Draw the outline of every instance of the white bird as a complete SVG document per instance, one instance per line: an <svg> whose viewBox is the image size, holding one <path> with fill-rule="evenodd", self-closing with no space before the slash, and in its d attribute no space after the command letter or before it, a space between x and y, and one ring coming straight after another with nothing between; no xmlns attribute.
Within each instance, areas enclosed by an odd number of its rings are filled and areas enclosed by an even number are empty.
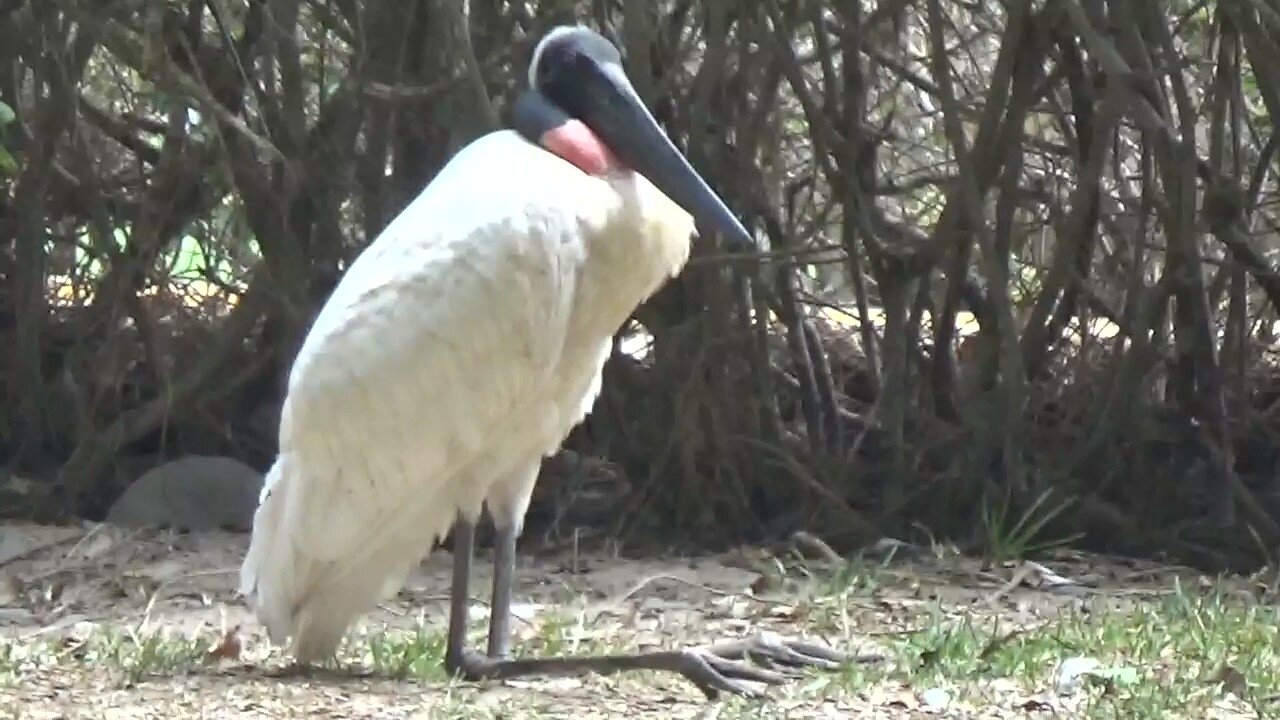
<svg viewBox="0 0 1280 720"><path fill-rule="evenodd" d="M455 562L446 665L469 678L645 668L679 671L706 691L754 692L742 680L778 682L784 675L735 660L749 650L784 664L833 666L845 656L818 646L769 638L680 651L604 657L509 660L509 615L515 546L542 459L554 452L595 403L613 336L638 306L685 266L696 221L749 248L752 237L665 136L629 83L614 45L585 27L559 27L540 40L531 60L528 90L514 108L514 129L492 132L463 148L350 266L317 317L292 367L281 419L278 456L267 474L241 574L241 592L276 644L286 644L300 665L331 657L353 621L401 587L409 571L454 527ZM496 529L494 591L487 656L463 647L475 521L486 506Z"/></svg>

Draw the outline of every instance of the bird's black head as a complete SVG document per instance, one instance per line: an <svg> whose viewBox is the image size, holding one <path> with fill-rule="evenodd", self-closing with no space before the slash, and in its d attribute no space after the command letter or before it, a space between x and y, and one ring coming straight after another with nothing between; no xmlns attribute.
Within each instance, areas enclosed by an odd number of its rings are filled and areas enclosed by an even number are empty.
<svg viewBox="0 0 1280 720"><path fill-rule="evenodd" d="M749 233L670 141L634 89L623 68L620 53L612 43L587 27L555 27L540 41L532 56L529 71L530 89L515 106L515 127L524 137L564 156L570 153L590 153L591 142L596 141L627 166L648 178L654 185L693 216L701 226L723 232L729 240L745 248L754 249L754 243Z"/></svg>
<svg viewBox="0 0 1280 720"><path fill-rule="evenodd" d="M622 70L622 60L620 52L610 41L598 33L584 26L562 26L553 29L539 42L530 61L529 76L530 87L549 96L568 92L575 83L574 75L582 71L582 64L591 63L601 67L611 66Z"/></svg>

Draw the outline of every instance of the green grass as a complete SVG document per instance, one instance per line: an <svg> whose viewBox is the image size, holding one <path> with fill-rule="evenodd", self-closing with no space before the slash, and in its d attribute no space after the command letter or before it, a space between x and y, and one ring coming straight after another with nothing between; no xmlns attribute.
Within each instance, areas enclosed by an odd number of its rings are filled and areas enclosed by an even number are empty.
<svg viewBox="0 0 1280 720"><path fill-rule="evenodd" d="M419 623L412 631L382 627L368 632L360 639L350 645L344 655L345 661L369 669L375 676L398 679L411 679L431 683L447 682L450 678L443 666L447 638L443 629ZM514 657L532 657L571 654L601 654L620 650L613 636L590 631L582 614L551 614L540 618L534 634L512 648ZM476 647L482 647L486 640L484 634L486 623L477 623L468 639Z"/></svg>
<svg viewBox="0 0 1280 720"><path fill-rule="evenodd" d="M394 631L383 629L368 634L364 642L357 646L356 655L358 663L370 668L378 676L399 679L415 679L427 682L447 682L449 678L443 665L446 643L445 632L427 627L420 623L412 632Z"/></svg>
<svg viewBox="0 0 1280 720"><path fill-rule="evenodd" d="M1230 689L1262 718L1280 712L1280 615L1275 608L1232 600L1217 590L1198 595L1180 588L1166 598L1121 610L1070 610L1030 628L1002 627L998 615L950 611L936 604L914 618L916 629L889 640L890 664L848 667L830 680L815 679L815 689L821 692L828 684L858 693L878 683L895 682L918 692L940 687L979 706L999 699L990 695L998 680L1012 681L1030 694L1054 691L1064 663L1072 658L1096 660L1098 668L1083 678L1083 687L1075 691L1083 718L1136 718L1201 717Z"/></svg>
<svg viewBox="0 0 1280 720"><path fill-rule="evenodd" d="M119 672L124 684L131 685L154 677L168 677L192 672L209 662L210 641L206 639L180 636L162 631L139 632L112 628L99 630L80 644L74 644L67 649L68 654L88 664L109 667Z"/></svg>
<svg viewBox="0 0 1280 720"><path fill-rule="evenodd" d="M1078 534L1061 537L1046 537L1045 532L1052 520L1073 506L1073 500L1051 501L1052 490L1040 494L1032 504L1013 519L1008 502L984 504L981 508L979 522L983 532L982 545L983 555L996 562L1015 559L1022 559L1057 547L1066 546L1079 538Z"/></svg>

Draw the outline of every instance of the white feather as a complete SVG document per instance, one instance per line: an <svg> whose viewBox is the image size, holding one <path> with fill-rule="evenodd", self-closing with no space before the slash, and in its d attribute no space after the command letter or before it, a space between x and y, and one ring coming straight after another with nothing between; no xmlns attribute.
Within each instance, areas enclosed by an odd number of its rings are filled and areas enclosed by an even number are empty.
<svg viewBox="0 0 1280 720"><path fill-rule="evenodd" d="M485 501L519 528L541 458L554 452L595 403L612 336L636 307L685 264L694 227L691 217L635 172L595 179L508 130L489 134L463 149L350 267L313 324L293 367L281 419L279 456L268 475L241 576L241 590L277 644L292 640L291 652L303 663L331 656L353 620L400 587L409 571L449 529L458 511L475 520Z"/></svg>

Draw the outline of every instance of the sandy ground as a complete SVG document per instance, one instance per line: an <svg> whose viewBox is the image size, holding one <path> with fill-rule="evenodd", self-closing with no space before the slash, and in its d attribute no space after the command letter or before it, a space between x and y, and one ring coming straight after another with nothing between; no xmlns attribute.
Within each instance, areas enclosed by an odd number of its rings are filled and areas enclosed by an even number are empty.
<svg viewBox="0 0 1280 720"><path fill-rule="evenodd" d="M443 628L451 557L438 550L414 572L399 596L365 617L349 638L350 650L339 668L305 678L277 676L286 659L270 645L233 590L248 536L218 533L191 535L90 526L66 528L8 525L0 527L0 637L19 648L41 645L54 660L23 663L0 688L0 718L623 718L1053 717L1071 713L1054 698L1008 687L999 706L931 708L913 691L888 685L852 689L825 673L771 691L769 700L709 702L684 679L651 673L476 684L458 681L397 679L373 671L366 651L368 634ZM559 652L581 651L585 646L649 649L742 636L758 628L820 640L857 652L876 649L877 640L909 631L904 607L938 601L958 607L998 610L1010 623L1034 622L1080 600L1079 587L1056 587L1062 577L1023 569L995 575L972 566L915 561L903 566L894 588L865 596L845 593L837 606L828 600L834 580L809 573L809 580L768 582L770 563L747 551L692 559L642 560L595 553L521 557L517 591L516 644L534 652L545 648L548 621L570 625ZM127 680L111 662L75 660L85 639L112 627L141 636L160 631L201 639L213 650L230 637L236 647L219 659L166 674ZM473 577L473 642L482 642L491 566L482 554ZM1106 571L1127 589L1108 593L1116 602L1141 594L1145 569L1125 566Z"/></svg>

